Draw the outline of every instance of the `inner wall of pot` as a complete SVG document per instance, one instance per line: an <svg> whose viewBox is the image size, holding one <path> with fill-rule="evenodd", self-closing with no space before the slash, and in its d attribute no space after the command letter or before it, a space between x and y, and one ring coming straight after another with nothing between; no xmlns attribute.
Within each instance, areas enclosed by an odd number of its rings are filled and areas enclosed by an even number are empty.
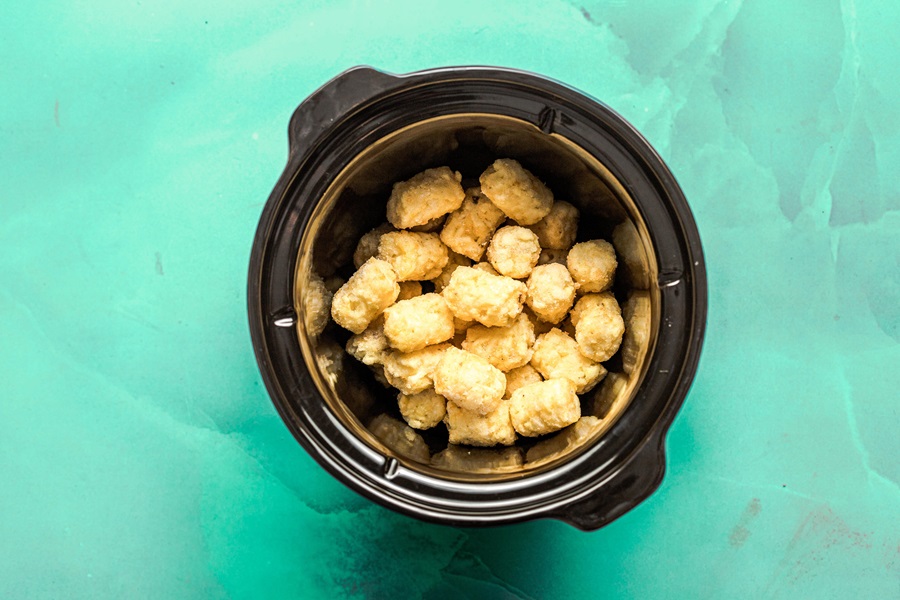
<svg viewBox="0 0 900 600"><path fill-rule="evenodd" d="M621 185L599 161L562 136L544 134L535 125L513 118L483 114L460 114L419 122L375 142L357 156L336 178L316 207L301 240L296 272L295 303L299 317L297 331L303 357L323 398L348 429L383 454L394 457L407 466L446 478L501 479L557 465L600 438L629 404L639 386L658 330L659 305L656 264L646 228L634 203ZM604 365L609 373L597 387L582 396L582 419L557 433L535 438L520 438L513 447L478 448L448 444L448 433L443 423L428 431L413 430L402 420L397 405L397 391L378 382L376 372L349 356L343 349L351 334L331 322L316 336L323 319L322 284L334 287L354 273L352 254L361 235L386 221L386 203L394 182L405 180L424 169L446 165L463 174L463 186L477 185L478 176L497 158L515 158L547 184L557 199L571 202L581 211L577 241L603 238L614 244L619 264L613 291L623 309L626 330L621 349Z"/></svg>

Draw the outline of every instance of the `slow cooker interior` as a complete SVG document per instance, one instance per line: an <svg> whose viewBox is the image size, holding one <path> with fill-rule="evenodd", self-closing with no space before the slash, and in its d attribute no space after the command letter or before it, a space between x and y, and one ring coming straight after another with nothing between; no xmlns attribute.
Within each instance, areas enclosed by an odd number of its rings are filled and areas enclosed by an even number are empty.
<svg viewBox="0 0 900 600"><path fill-rule="evenodd" d="M500 479L548 468L570 458L602 436L627 407L638 389L656 338L659 308L656 265L653 249L638 208L623 186L599 161L572 142L556 134L546 134L532 124L514 118L484 114L458 114L417 123L371 143L338 174L314 210L302 238L296 267L295 306L298 316L297 335L307 365L322 396L347 429L381 453L393 457L409 467L449 479ZM462 173L464 187L476 184L478 176L495 158L514 157L551 187L556 197L573 203L581 212L577 241L604 238L614 243L619 261L614 291L625 312L626 331L621 350L604 365L610 372L600 385L582 396L582 420L562 431L538 438L521 438L510 448L479 448L449 445L443 423L428 431L416 431L404 423L397 408L396 391L377 382L371 370L343 352L349 333L331 322L319 336L312 335L314 321L323 315L309 284L311 276L327 281L347 278L353 273L352 254L360 235L385 221L385 209L392 185L427 168L446 165Z"/></svg>

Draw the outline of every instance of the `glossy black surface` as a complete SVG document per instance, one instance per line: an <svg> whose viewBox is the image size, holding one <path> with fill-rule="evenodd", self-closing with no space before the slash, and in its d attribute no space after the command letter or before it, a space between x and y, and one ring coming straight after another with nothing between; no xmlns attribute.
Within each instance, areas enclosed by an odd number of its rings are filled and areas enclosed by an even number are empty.
<svg viewBox="0 0 900 600"><path fill-rule="evenodd" d="M430 521L463 525L489 525L545 517L559 518L583 529L597 529L631 509L657 488L665 472L664 437L691 384L699 356L706 319L706 277L699 236L687 204L673 176L642 136L608 107L557 82L524 72L480 67L463 67L392 76L367 68L352 69L326 84L300 105L290 121L290 159L262 214L251 257L248 293L250 325L257 360L273 402L296 438L322 466L351 488L388 507ZM327 406L311 379L292 326L294 271L300 240L314 206L336 174L367 146L397 129L434 117L461 113L503 114L533 123L546 133L559 133L601 161L633 197L649 232L659 270L660 317L659 334L645 378L632 403L599 441L573 458L549 470L502 481L462 481L433 476L397 464L396 459L379 454L353 434Z"/></svg>

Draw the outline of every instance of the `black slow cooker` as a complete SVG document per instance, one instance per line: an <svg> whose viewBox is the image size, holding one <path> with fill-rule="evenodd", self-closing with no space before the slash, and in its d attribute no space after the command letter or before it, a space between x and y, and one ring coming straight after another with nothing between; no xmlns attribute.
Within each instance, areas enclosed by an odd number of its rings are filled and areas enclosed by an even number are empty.
<svg viewBox="0 0 900 600"><path fill-rule="evenodd" d="M350 488L391 509L425 520L453 525L491 525L554 517L586 530L599 528L636 506L659 486L665 470L664 439L695 375L705 328L707 301L705 268L699 235L688 205L672 174L647 141L626 121L607 106L559 82L522 71L483 67L444 68L397 76L360 66L336 76L299 105L289 123L289 161L263 210L252 249L248 288L250 330L260 371L275 407L294 436L318 463ZM358 237L383 221L391 185L427 168L445 165L475 178L496 158L514 157L580 211L579 241L601 237L613 242L620 262L613 291L624 309L627 330L620 351L606 364L609 373L601 385L582 397L582 422L553 435L518 441L516 448L488 449L448 445L445 428L416 432L398 418L395 392L379 384L372 372L346 355L343 348L349 334L332 324L321 330L321 298L311 294L323 281L344 279L353 271L352 254Z"/></svg>

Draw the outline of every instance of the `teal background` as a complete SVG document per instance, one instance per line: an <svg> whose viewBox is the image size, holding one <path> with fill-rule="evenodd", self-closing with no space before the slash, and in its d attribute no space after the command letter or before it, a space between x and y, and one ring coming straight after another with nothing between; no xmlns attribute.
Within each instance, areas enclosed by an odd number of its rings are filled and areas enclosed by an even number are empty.
<svg viewBox="0 0 900 600"><path fill-rule="evenodd" d="M151 1L92 1L9 3L0 31L0 598L704 598L900 598L900 444L898 434L900 340L900 3L889 0L604 1L511 3ZM696 382L668 437L668 473L658 493L604 530L587 534L555 521L472 531L424 524L374 506L332 479L295 443L268 400L254 361L245 314L245 286L250 247L260 211L286 160L288 117L302 99L339 71L361 63L396 72L456 64L493 64L532 70L564 81L610 104L648 137L677 175L694 211L705 245L710 293L708 332Z"/></svg>

